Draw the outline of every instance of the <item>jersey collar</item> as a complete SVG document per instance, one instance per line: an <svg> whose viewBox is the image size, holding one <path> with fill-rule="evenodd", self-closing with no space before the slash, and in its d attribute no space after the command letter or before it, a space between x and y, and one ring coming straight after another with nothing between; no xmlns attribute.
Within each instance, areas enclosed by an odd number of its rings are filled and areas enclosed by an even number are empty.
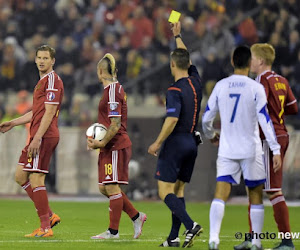
<svg viewBox="0 0 300 250"><path fill-rule="evenodd" d="M113 82L112 82L103 88L105 89L111 85L119 82L117 81Z"/></svg>
<svg viewBox="0 0 300 250"><path fill-rule="evenodd" d="M259 75L256 77L260 77L268 72L273 72L270 70L266 70Z"/></svg>
<svg viewBox="0 0 300 250"><path fill-rule="evenodd" d="M52 71L48 73L41 78L39 79L41 80L53 72L55 71L53 69Z"/></svg>

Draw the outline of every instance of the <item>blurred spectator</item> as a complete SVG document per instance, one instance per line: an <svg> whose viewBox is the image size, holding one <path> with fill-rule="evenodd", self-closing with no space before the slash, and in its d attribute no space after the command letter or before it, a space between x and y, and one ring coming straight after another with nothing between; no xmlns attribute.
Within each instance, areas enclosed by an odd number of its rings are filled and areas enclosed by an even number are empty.
<svg viewBox="0 0 300 250"><path fill-rule="evenodd" d="M211 47L210 47L207 54L204 67L203 70L202 77L203 83L205 87L206 93L209 96L213 87L215 83L224 77L224 73L222 69L221 63L217 57L217 52L215 48Z"/></svg>
<svg viewBox="0 0 300 250"><path fill-rule="evenodd" d="M126 60L127 66L126 75L128 80L129 79L136 78L139 74L142 68L143 63L143 59L138 53L138 51L133 49L134 50L130 50L127 55L127 62Z"/></svg>
<svg viewBox="0 0 300 250"><path fill-rule="evenodd" d="M26 90L22 90L18 92L17 97L16 111L18 116L21 116L30 111L32 107L32 103L33 102L29 101L29 94Z"/></svg>
<svg viewBox="0 0 300 250"><path fill-rule="evenodd" d="M184 42L188 48L192 48L195 43L196 40L197 42L197 35L195 32L195 22L192 17L187 16L183 19L182 24L182 38Z"/></svg>
<svg viewBox="0 0 300 250"><path fill-rule="evenodd" d="M62 45L58 50L56 54L56 65L64 64L67 63L71 63L76 67L80 66L79 65L78 56L79 58L79 53L77 45L71 36L67 36L63 39L62 44Z"/></svg>
<svg viewBox="0 0 300 250"><path fill-rule="evenodd" d="M132 47L134 48L138 48L141 46L143 37L147 36L151 38L152 39L154 35L153 24L152 20L146 17L142 6L137 6L133 12L133 18L132 18L126 22L126 26L128 34L130 38Z"/></svg>
<svg viewBox="0 0 300 250"><path fill-rule="evenodd" d="M27 54L27 61L23 67L21 72L20 83L20 87L21 89L25 89L31 91L32 91L39 80L39 74L36 65L35 60L36 52L34 49L30 49Z"/></svg>
<svg viewBox="0 0 300 250"><path fill-rule="evenodd" d="M15 45L7 41L4 45L2 59L0 62L0 90L5 90L9 89L18 90L19 86L17 85L18 81L19 73L21 69L21 62L17 60L16 51Z"/></svg>

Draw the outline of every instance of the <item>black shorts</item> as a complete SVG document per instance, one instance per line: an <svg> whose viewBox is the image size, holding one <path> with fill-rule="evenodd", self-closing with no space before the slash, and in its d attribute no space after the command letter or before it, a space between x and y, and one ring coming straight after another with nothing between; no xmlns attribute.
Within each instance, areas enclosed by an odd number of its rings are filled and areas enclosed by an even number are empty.
<svg viewBox="0 0 300 250"><path fill-rule="evenodd" d="M187 133L182 133L180 134L170 135L163 144L159 155L155 177L157 179L166 182L174 183L178 180L185 182L190 182L191 177L193 172L195 162L197 155L197 147L194 135Z"/></svg>

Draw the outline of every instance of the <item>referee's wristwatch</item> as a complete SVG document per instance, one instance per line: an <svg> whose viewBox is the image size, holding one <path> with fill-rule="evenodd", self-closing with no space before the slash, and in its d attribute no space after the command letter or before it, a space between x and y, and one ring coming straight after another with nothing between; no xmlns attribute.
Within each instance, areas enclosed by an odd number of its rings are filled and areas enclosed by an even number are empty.
<svg viewBox="0 0 300 250"><path fill-rule="evenodd" d="M177 34L179 35L174 36L175 40L178 38L182 38L181 34Z"/></svg>

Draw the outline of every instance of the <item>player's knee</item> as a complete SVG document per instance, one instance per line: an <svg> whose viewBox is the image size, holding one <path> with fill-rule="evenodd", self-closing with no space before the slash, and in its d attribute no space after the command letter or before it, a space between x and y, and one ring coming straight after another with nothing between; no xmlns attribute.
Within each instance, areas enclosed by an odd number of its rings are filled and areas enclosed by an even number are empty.
<svg viewBox="0 0 300 250"><path fill-rule="evenodd" d="M263 191L263 185L258 185L260 186L250 188L250 186L248 190L249 190L249 200L251 204L255 205L262 204L263 202L263 194L262 189Z"/></svg>
<svg viewBox="0 0 300 250"><path fill-rule="evenodd" d="M20 184L18 185L23 185L28 179L28 177L26 173L22 170L18 170L20 169L18 167L15 174L15 179L16 183Z"/></svg>
<svg viewBox="0 0 300 250"><path fill-rule="evenodd" d="M104 185L99 185L99 189L100 193L101 193L107 197L108 197L108 194L107 193Z"/></svg>
<svg viewBox="0 0 300 250"><path fill-rule="evenodd" d="M107 196L116 194L121 193L121 190L118 184L108 184L110 185L105 185L105 188L106 194L109 195Z"/></svg>
<svg viewBox="0 0 300 250"><path fill-rule="evenodd" d="M35 188L40 186L44 186L45 184L45 174L41 173L31 173L29 177L32 188Z"/></svg>
<svg viewBox="0 0 300 250"><path fill-rule="evenodd" d="M214 197L215 199L219 199L224 201L225 203L228 199L231 191L231 184L226 182L217 182L216 189Z"/></svg>

